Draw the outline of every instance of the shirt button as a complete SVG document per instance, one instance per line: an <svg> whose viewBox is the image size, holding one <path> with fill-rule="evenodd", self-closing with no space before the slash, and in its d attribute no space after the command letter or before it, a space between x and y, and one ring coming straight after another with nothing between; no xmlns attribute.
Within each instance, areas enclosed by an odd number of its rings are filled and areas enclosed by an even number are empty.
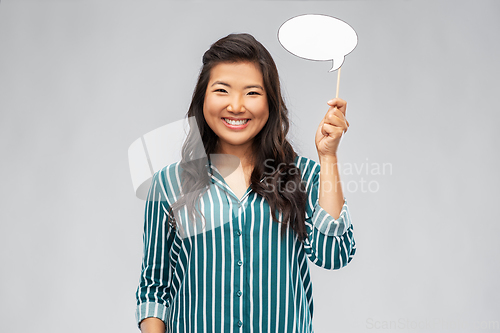
<svg viewBox="0 0 500 333"><path fill-rule="evenodd" d="M242 260L238 260L237 264L240 266L243 264Z"/></svg>
<svg viewBox="0 0 500 333"><path fill-rule="evenodd" d="M237 236L240 236L242 233L240 229L237 229L235 233Z"/></svg>
<svg viewBox="0 0 500 333"><path fill-rule="evenodd" d="M242 292L241 291L237 291L237 293L236 293L238 297L241 297L242 296Z"/></svg>
<svg viewBox="0 0 500 333"><path fill-rule="evenodd" d="M241 320L240 319L237 323L237 324L240 328L242 325L243 324Z"/></svg>

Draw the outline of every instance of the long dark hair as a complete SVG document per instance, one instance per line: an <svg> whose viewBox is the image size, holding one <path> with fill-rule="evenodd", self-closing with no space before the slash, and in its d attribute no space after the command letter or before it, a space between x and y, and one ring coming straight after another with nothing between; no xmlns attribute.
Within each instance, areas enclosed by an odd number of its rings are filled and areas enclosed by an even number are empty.
<svg viewBox="0 0 500 333"><path fill-rule="evenodd" d="M288 111L283 100L277 68L273 59L267 49L250 34L231 34L215 42L203 55L203 66L199 75L187 116L196 119L197 128L193 125L182 148L182 159L180 163L182 170L182 197L172 205L169 214L173 226L176 227L174 213L186 205L190 216L199 215L195 203L207 188L210 180L207 170L207 160L199 157L205 153L209 157L216 152L218 137L208 125L203 114L205 95L212 68L221 63L252 62L260 68L268 101L269 117L267 122L259 133L253 138L253 149L255 162L250 181L252 190L266 199L271 209L273 220L280 223L287 224L295 231L300 241L306 237L305 218L305 209L307 197L301 178L301 173L293 163L297 154L286 138L289 128ZM277 211L281 212L282 222L278 222ZM200 133L203 147L196 141ZM286 233L286 225L282 229L282 238ZM265 176L264 182L260 180Z"/></svg>

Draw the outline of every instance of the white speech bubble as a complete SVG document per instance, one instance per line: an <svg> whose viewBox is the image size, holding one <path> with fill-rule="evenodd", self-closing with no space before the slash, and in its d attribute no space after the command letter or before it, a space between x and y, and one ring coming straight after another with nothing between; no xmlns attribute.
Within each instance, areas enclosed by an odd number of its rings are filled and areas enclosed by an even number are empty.
<svg viewBox="0 0 500 333"><path fill-rule="evenodd" d="M307 14L294 17L283 23L278 32L278 38L283 47L288 51L296 56L310 60L316 60L323 61L332 60L332 67L329 72L336 70L342 66L345 56L351 52L356 47L358 38L356 33L352 27L342 20L327 15L311 14Z"/></svg>

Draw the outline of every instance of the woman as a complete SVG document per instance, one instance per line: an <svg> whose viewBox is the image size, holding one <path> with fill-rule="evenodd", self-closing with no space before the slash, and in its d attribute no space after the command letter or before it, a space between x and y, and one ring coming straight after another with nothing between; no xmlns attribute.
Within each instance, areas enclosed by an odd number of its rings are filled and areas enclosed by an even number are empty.
<svg viewBox="0 0 500 333"><path fill-rule="evenodd" d="M142 332L225 332L241 330L245 332L313 332L312 323L313 310L312 287L306 257L317 265L329 269L338 269L350 262L355 252L355 245L350 217L340 184L337 166L337 148L341 137L349 125L345 118L346 102L340 99L328 101L330 108L320 124L315 138L320 164L296 154L286 137L289 128L288 113L281 94L277 68L269 52L249 34L232 34L215 42L203 57L203 64L187 116L196 121L184 145L182 160L155 173L146 204L144 238L144 253L141 277L137 293L137 320ZM195 139L200 134L202 145Z"/></svg>

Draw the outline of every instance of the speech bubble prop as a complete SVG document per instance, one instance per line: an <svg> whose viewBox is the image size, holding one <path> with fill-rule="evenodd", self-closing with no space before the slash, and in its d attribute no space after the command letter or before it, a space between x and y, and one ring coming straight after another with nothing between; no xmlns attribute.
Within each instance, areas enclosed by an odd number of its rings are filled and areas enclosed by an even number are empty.
<svg viewBox="0 0 500 333"><path fill-rule="evenodd" d="M278 32L278 38L281 44L286 50L295 55L305 59L323 61L332 60L332 67L329 72L339 69L342 65L346 55L350 53L356 47L358 38L356 33L352 27L345 22L337 18L325 15L313 14L307 14L294 17L283 23Z"/></svg>

